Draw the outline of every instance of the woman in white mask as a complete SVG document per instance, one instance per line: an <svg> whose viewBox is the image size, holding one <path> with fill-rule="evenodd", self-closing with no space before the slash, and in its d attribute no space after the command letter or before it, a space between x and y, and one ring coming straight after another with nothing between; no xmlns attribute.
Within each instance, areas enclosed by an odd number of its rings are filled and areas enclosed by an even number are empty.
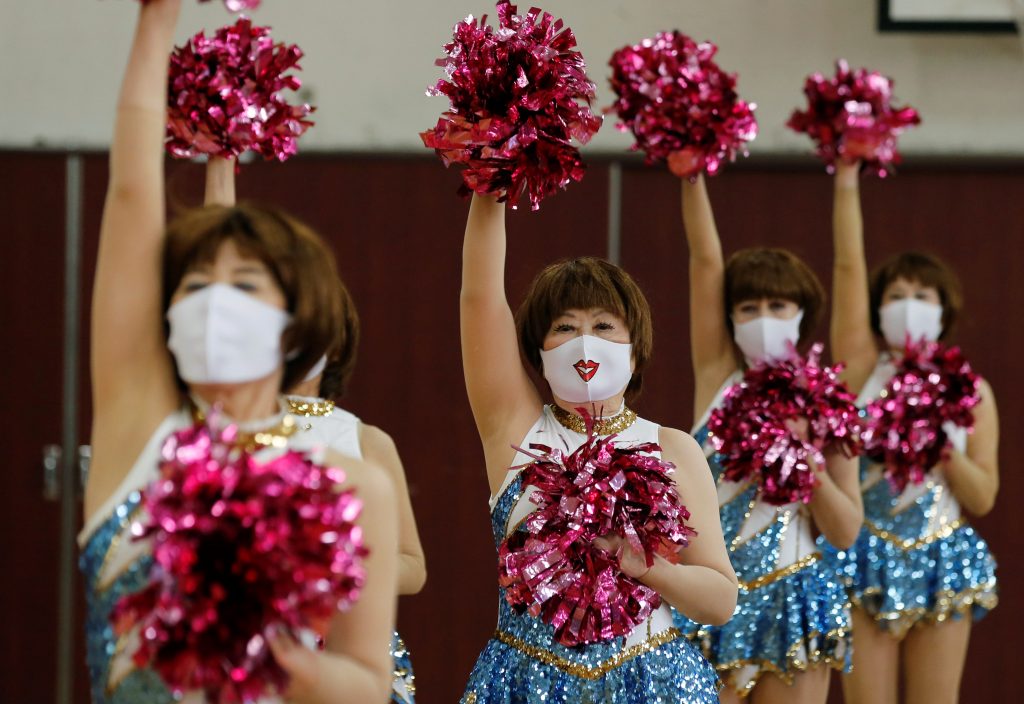
<svg viewBox="0 0 1024 704"><path fill-rule="evenodd" d="M988 547L962 515L962 508L977 516L990 512L998 490L998 414L990 385L981 381L981 401L974 409L976 424L972 435L957 427L950 431L951 447L946 458L928 473L926 481L893 496L879 468L864 460L861 476L866 525L853 549L840 554L855 606L853 613L855 641L853 672L843 679L845 700L853 704L895 704L901 681L907 702L956 702L972 624L996 604L995 565ZM845 379L864 407L886 387L907 342L947 340L961 308L960 286L954 274L941 260L927 254L903 253L890 258L868 280L859 197L859 164L838 163L835 181L834 230L835 245L832 344L835 355L847 361Z"/></svg>
<svg viewBox="0 0 1024 704"><path fill-rule="evenodd" d="M289 410L298 420L298 426L306 441L329 447L348 457L362 459L385 470L395 488L399 521L398 596L415 595L421 591L426 581L425 555L420 540L404 468L393 439L379 427L365 423L356 415L338 406L336 402L341 398L354 367L360 331L358 315L350 294L342 281L337 281L343 319L330 346L301 381L290 389L287 400ZM395 704L415 704L415 679L410 652L397 630L393 636L390 649L393 661L391 702ZM206 170L205 203L234 206L236 199L234 160L209 159Z"/></svg>
<svg viewBox="0 0 1024 704"><path fill-rule="evenodd" d="M188 212L169 225L165 224L163 149L168 61L181 0L152 0L142 5L118 104L92 306L93 463L85 495L85 526L80 537L87 592L87 650L95 704L121 704L172 700L172 695L153 672L135 667L133 638L116 639L108 617L116 599L144 587L150 543L132 541L129 531L140 501L138 492L158 476L161 444L168 435L193 423L195 415L214 405L240 428L240 437L268 458L289 448L313 450L296 431L296 419L287 413L282 391L302 378L326 350L343 320L332 257L313 232L276 210L257 207L210 207ZM366 589L351 609L332 618L323 651L311 649L282 634L271 639L272 654L290 677L288 700L307 704L385 701L391 686L391 659L386 655L394 620L397 538L392 485L380 468L327 451L323 460L342 467L365 507L360 521L368 548ZM182 702L205 702L202 692L185 692ZM281 702L283 697L269 694L262 702Z"/></svg>
<svg viewBox="0 0 1024 704"><path fill-rule="evenodd" d="M815 541L819 534L840 547L852 544L863 520L855 463L835 448L825 448L826 466L816 467L819 483L809 504L770 505L759 497L755 486L721 479L721 469L707 440L707 419L748 366L782 359L804 346L818 323L825 294L814 273L798 258L787 250L762 248L739 251L725 262L703 176L694 183L682 180L683 218L690 255L690 338L695 379L694 436L705 445L718 485L718 499L723 529L740 582L738 605L730 622L719 628L701 626L679 617L679 627L700 642L725 683L723 703L749 697L755 702L821 704L826 701L831 670L849 664L849 602L834 573L826 567ZM806 434L806 419L793 421L794 432Z"/></svg>
<svg viewBox="0 0 1024 704"><path fill-rule="evenodd" d="M736 592L735 576L727 557L715 505L714 488L700 447L687 434L640 419L625 403L638 393L651 350L652 334L648 304L634 281L620 268L595 258L574 259L549 266L536 277L515 319L505 296L505 206L488 197L474 196L465 233L461 303L462 350L467 391L483 446L491 497L491 520L496 544L501 542L535 506L528 499L533 489L520 483L518 472L508 469L529 463L529 457L511 448L540 443L572 452L587 439L583 417L575 410L582 406L598 417L595 429L600 436L616 433L623 442L657 442L663 449L663 457L678 466L674 478L698 534L680 555L681 564L673 565L658 558L649 570L642 557L623 547L621 570L661 593L664 601L694 619L722 624L732 614ZM627 637L576 648L563 647L554 640L554 628L527 613L518 614L500 597L497 631L478 659L462 700L463 704L603 701L608 704L638 704L658 700L697 704L718 701L714 671L694 646L681 637L665 603ZM520 361L520 352L548 381L553 403L546 404Z"/></svg>

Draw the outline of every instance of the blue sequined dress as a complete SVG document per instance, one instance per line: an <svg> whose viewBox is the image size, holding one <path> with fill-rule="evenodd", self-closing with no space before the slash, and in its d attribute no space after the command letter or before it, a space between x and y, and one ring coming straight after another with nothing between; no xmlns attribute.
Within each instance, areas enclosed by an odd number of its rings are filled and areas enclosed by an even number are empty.
<svg viewBox="0 0 1024 704"><path fill-rule="evenodd" d="M605 643L571 648L555 643L552 627L526 613L518 615L505 600L504 590L499 587L497 629L475 664L461 704L702 704L718 701L715 671L694 647L673 627L670 609L664 604L629 636ZM532 488L524 488L517 474L512 472L490 505L494 542L498 546L534 507L527 501ZM580 446L587 437L562 426L547 406L523 442L522 447L537 443L570 451ZM639 418L618 436L625 442L657 442L659 426ZM512 464L518 466L531 460L520 453Z"/></svg>
<svg viewBox="0 0 1024 704"><path fill-rule="evenodd" d="M722 469L708 443L707 419L710 409L693 435L708 451L709 463L717 483L722 530L739 583L738 603L732 619L723 626L701 626L675 613L676 626L700 645L727 685L743 697L750 694L762 674L772 672L787 682L810 666L825 665L844 670L851 664L849 602L838 576L823 560L812 533L812 520L806 507L798 502L776 507L758 499L755 486L722 480ZM738 371L724 384L711 408L719 406L727 389L743 377Z"/></svg>
<svg viewBox="0 0 1024 704"><path fill-rule="evenodd" d="M301 430L308 436L307 442L332 448L344 455L359 459L363 458L359 432L361 421L357 416L336 406L333 402L316 397L288 396L289 409L298 419ZM397 630L393 635L390 651L393 662L391 704L415 704L415 677L409 651Z"/></svg>
<svg viewBox="0 0 1024 704"><path fill-rule="evenodd" d="M860 465L865 518L864 526L853 548L843 551L828 547L826 553L848 586L851 600L874 618L880 627L900 638L915 624L940 622L970 612L974 620L982 618L998 601L995 573L995 562L987 545L962 514L960 506L940 472L930 471L922 484L908 486L900 495L893 494L880 466L873 464L865 458ZM896 370L891 355L883 354L858 399L858 405L865 406L882 392ZM967 435L964 429L951 427L946 430L954 447L961 452L966 451Z"/></svg>

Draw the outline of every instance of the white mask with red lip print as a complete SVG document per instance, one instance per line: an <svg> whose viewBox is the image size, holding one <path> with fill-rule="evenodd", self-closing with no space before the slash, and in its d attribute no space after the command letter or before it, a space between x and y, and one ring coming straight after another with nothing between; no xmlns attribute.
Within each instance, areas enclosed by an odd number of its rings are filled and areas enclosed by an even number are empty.
<svg viewBox="0 0 1024 704"><path fill-rule="evenodd" d="M582 403L605 400L613 397L624 390L632 376L632 345L628 343L616 343L595 336L583 335L571 339L551 350L540 350L543 369L543 375L550 385L553 393L559 398L570 403Z"/></svg>

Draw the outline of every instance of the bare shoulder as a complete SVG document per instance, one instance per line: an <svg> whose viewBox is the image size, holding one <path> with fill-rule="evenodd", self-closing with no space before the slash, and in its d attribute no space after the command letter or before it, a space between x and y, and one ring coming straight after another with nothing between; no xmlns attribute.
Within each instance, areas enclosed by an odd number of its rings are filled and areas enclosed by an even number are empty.
<svg viewBox="0 0 1024 704"><path fill-rule="evenodd" d="M377 506L386 507L393 503L395 491L393 482L387 472L382 469L377 463L346 456L334 451L328 451L325 458L327 464L340 468L345 472L344 488L354 489L367 507Z"/></svg>
<svg viewBox="0 0 1024 704"><path fill-rule="evenodd" d="M699 453L702 458L704 453L695 439L688 433L679 429L662 426L659 429L659 443L662 447L664 452L679 455L685 455L695 453Z"/></svg>
<svg viewBox="0 0 1024 704"><path fill-rule="evenodd" d="M397 452L396 447L392 437L386 432L377 426L364 423L360 423L359 429L360 443L364 450L364 454L376 455L382 452ZM366 450L370 450L369 454Z"/></svg>

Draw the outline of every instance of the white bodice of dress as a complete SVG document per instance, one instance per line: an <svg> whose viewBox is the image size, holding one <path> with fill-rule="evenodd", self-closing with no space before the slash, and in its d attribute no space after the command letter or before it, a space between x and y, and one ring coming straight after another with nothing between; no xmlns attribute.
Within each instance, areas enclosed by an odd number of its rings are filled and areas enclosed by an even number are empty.
<svg viewBox="0 0 1024 704"><path fill-rule="evenodd" d="M290 399L325 409L314 414L306 414L296 413L296 419L304 442L329 448L343 455L359 459L363 458L359 434L361 422L357 416L332 404L325 408L326 402L318 398L291 396Z"/></svg>
<svg viewBox="0 0 1024 704"><path fill-rule="evenodd" d="M936 490L933 515L943 524L955 521L961 516L961 507L949 487L947 481L941 472L929 471L924 482L917 484L908 484L893 507L893 512L897 513L909 507L930 491ZM883 351L879 356L876 366L858 396L856 403L859 408L863 408L879 397L896 372L896 363L892 354ZM962 453L967 451L968 429L949 424L943 426L954 449ZM883 466L873 463L862 479L862 491L866 491L879 482L884 481Z"/></svg>
<svg viewBox="0 0 1024 704"><path fill-rule="evenodd" d="M549 406L545 405L540 416L518 447L528 451L531 444L539 444L570 453L586 442L587 436L569 429L562 425L553 414ZM627 636L624 647L630 647L644 642L649 638L673 627L672 613L669 606L663 601L661 605L644 624L640 624ZM630 444L645 443L658 443L660 426L650 421L637 417L633 424L617 435L617 442ZM512 532L536 507L529 499L536 489L532 486L526 486L510 513L507 523L507 534ZM512 466L497 494L490 498L490 506L493 511L497 501L519 474L522 467L534 461L531 457L520 451L515 456Z"/></svg>

